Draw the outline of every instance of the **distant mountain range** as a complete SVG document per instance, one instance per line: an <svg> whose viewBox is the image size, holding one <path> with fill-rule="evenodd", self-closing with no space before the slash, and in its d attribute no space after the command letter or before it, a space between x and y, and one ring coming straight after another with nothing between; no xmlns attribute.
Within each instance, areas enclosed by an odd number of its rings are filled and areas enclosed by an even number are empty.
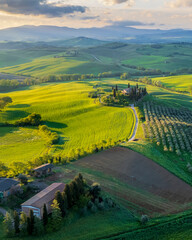
<svg viewBox="0 0 192 240"><path fill-rule="evenodd" d="M138 29L131 27L119 26L114 25L101 28L83 28L77 29L65 27L49 26L24 26L0 30L0 41L50 41L63 40L82 37L95 39L105 41L121 41L133 43L153 43L176 42L192 42L192 30L176 29L169 30L151 29ZM75 43L78 45L78 42ZM89 44L92 45L92 43Z"/></svg>
<svg viewBox="0 0 192 240"><path fill-rule="evenodd" d="M33 42L23 41L22 40L18 41L13 41L15 42L9 41L1 41L0 44L0 50L1 50L10 49L8 50L15 49L32 49L37 48L37 47L42 49L43 48L53 47L57 48L68 47L76 47L81 48L94 47L102 45L109 43L108 41L103 41L101 40L84 37L76 37L78 38L66 39L62 40L46 41L37 41Z"/></svg>

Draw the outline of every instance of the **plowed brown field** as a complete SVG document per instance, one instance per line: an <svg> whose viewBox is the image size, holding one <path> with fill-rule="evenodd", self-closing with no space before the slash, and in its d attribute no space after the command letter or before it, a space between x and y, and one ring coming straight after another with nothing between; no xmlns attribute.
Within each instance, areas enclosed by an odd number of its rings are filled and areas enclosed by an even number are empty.
<svg viewBox="0 0 192 240"><path fill-rule="evenodd" d="M83 173L83 174L88 181L96 181L100 183L103 188L123 204L129 208L136 209L141 212L147 212L152 215L157 213L164 214L182 211L191 207L192 199L192 187L165 169L156 163L142 155L135 152L127 148L119 147L115 147L115 148L98 153L84 158L72 164L69 171L59 176L62 178L66 178L71 175L75 175L78 171Z"/></svg>

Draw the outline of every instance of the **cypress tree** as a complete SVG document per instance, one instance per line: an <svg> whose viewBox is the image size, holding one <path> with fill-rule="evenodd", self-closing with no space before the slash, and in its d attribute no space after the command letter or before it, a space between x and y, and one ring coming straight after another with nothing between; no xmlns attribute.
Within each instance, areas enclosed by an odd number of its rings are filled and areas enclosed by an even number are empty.
<svg viewBox="0 0 192 240"><path fill-rule="evenodd" d="M20 216L20 232L21 236L26 236L28 231L27 230L27 217L25 213L23 211Z"/></svg>
<svg viewBox="0 0 192 240"><path fill-rule="evenodd" d="M72 206L72 197L70 189L69 184L66 184L64 189L64 193L65 193L67 198L67 202L68 208L71 208Z"/></svg>
<svg viewBox="0 0 192 240"><path fill-rule="evenodd" d="M34 219L33 210L30 210L30 213L28 218L27 219L27 224L28 226L27 227L29 236L30 235L32 235L34 230Z"/></svg>
<svg viewBox="0 0 192 240"><path fill-rule="evenodd" d="M31 235L31 228L30 223L30 219L31 218L27 217L27 229L28 235Z"/></svg>
<svg viewBox="0 0 192 240"><path fill-rule="evenodd" d="M71 184L71 186L73 194L73 202L74 204L77 203L78 200L80 196L79 193L78 185L77 185L76 181L73 180Z"/></svg>
<svg viewBox="0 0 192 240"><path fill-rule="evenodd" d="M84 193L84 181L83 177L81 173L79 173L78 178L79 184L78 184L80 191L79 189L80 193L81 194L83 195Z"/></svg>
<svg viewBox="0 0 192 240"><path fill-rule="evenodd" d="M51 204L52 210L52 218L51 222L53 231L56 231L60 229L62 221L61 211L59 207L59 205L57 201L58 200L54 200L52 206Z"/></svg>
<svg viewBox="0 0 192 240"><path fill-rule="evenodd" d="M35 236L39 236L44 234L44 229L42 221L37 217L35 215L34 220L34 226L33 235Z"/></svg>
<svg viewBox="0 0 192 240"><path fill-rule="evenodd" d="M14 229L15 231L13 224L13 217L11 213L7 212L4 218L3 224L4 226L5 232L8 237L12 237L15 236L15 232Z"/></svg>
<svg viewBox="0 0 192 240"><path fill-rule="evenodd" d="M113 97L116 97L116 91L117 90L113 89Z"/></svg>
<svg viewBox="0 0 192 240"><path fill-rule="evenodd" d="M70 182L69 186L71 197L71 201L72 199L71 204L71 208L73 206L76 201L75 197L74 186L73 182L74 181Z"/></svg>
<svg viewBox="0 0 192 240"><path fill-rule="evenodd" d="M19 229L20 223L20 219L18 214L17 211L14 211L14 224L15 234L18 234L20 231L20 227Z"/></svg>
<svg viewBox="0 0 192 240"><path fill-rule="evenodd" d="M34 221L35 221L34 217L33 210L30 210L30 215L31 229L33 234L34 226Z"/></svg>
<svg viewBox="0 0 192 240"><path fill-rule="evenodd" d="M67 197L66 193L63 192L62 195L64 208L65 212L65 217L67 213L68 205Z"/></svg>
<svg viewBox="0 0 192 240"><path fill-rule="evenodd" d="M60 191L57 191L55 195L55 198L57 201L62 214L62 217L66 216L65 215L65 208L64 204L63 197Z"/></svg>
<svg viewBox="0 0 192 240"><path fill-rule="evenodd" d="M44 204L43 209L43 222L44 228L48 223L48 214L46 204Z"/></svg>
<svg viewBox="0 0 192 240"><path fill-rule="evenodd" d="M77 185L78 191L78 195L80 198L80 194L81 196L84 192L84 185L82 175L81 174L77 176L76 175L75 179L74 179Z"/></svg>
<svg viewBox="0 0 192 240"><path fill-rule="evenodd" d="M116 84L116 91L118 91L118 86Z"/></svg>

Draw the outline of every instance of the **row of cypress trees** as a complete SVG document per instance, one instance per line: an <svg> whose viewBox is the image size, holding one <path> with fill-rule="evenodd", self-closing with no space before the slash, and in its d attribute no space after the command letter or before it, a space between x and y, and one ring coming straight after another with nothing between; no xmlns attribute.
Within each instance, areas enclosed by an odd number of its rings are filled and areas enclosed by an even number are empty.
<svg viewBox="0 0 192 240"><path fill-rule="evenodd" d="M81 195L83 195L85 191L84 190L84 183L83 176L80 174L74 178L70 183L65 185L64 191L62 193L59 191L56 193L55 198L56 199L58 203L62 213L62 217L65 217L66 214L68 209L72 208L79 200Z"/></svg>
<svg viewBox="0 0 192 240"><path fill-rule="evenodd" d="M74 178L69 184L66 184L63 192L57 191L55 195L55 198L52 205L52 214L50 218L47 210L46 204L44 204L43 209L43 217L42 221L34 215L33 210L30 210L29 216L22 212L20 216L15 210L13 213L7 213L4 219L4 223L5 231L6 235L10 237L14 236L39 235L45 232L50 232L54 231L59 230L61 226L62 220L67 214L67 213L73 206L77 204L81 196L85 194L85 186L83 176L80 174Z"/></svg>
<svg viewBox="0 0 192 240"><path fill-rule="evenodd" d="M59 209L63 218L67 215L68 210L78 203L80 196L81 196L85 193L83 176L80 174L74 178L69 184L66 184L63 192L57 191L55 195L55 197L54 204L58 204ZM44 227L48 225L49 220L46 206L44 203L43 214L43 223Z"/></svg>

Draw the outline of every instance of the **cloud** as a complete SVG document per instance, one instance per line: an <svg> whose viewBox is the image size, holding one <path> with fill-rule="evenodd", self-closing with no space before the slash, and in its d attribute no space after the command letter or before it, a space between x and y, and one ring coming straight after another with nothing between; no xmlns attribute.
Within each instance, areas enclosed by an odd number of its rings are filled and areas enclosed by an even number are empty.
<svg viewBox="0 0 192 240"><path fill-rule="evenodd" d="M0 0L0 11L13 14L34 15L44 15L48 17L60 17L64 15L69 14L76 12L84 13L85 12L87 8L82 6L66 5L61 4L61 0L58 6L58 4L50 3L46 0Z"/></svg>
<svg viewBox="0 0 192 240"><path fill-rule="evenodd" d="M79 19L84 20L93 20L98 19L96 20L100 19L100 16L84 16Z"/></svg>
<svg viewBox="0 0 192 240"><path fill-rule="evenodd" d="M112 20L111 25L112 26L120 27L124 27L139 26L153 26L156 24L154 23L147 23L136 21L117 21L113 22Z"/></svg>
<svg viewBox="0 0 192 240"><path fill-rule="evenodd" d="M192 7L192 0L176 0L174 1L173 1L169 3L167 3L168 6L173 8L188 7Z"/></svg>
<svg viewBox="0 0 192 240"><path fill-rule="evenodd" d="M135 1L136 0L102 0L103 3L109 5L113 5L125 3L129 6L130 6L130 7L134 5Z"/></svg>

